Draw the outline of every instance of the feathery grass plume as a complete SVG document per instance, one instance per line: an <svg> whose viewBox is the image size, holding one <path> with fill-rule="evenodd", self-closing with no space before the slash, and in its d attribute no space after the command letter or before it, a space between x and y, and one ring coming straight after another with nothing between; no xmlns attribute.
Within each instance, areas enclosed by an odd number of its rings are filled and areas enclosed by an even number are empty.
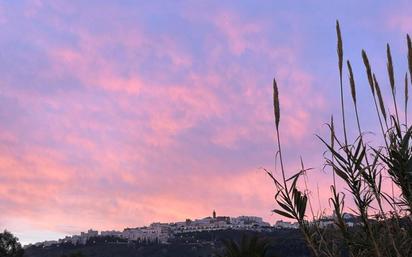
<svg viewBox="0 0 412 257"><path fill-rule="evenodd" d="M391 89L393 94L395 94L395 82L394 75L393 64L392 59L391 52L389 44L387 44L387 69L389 77Z"/></svg>
<svg viewBox="0 0 412 257"><path fill-rule="evenodd" d="M395 94L396 96L395 79L393 65L390 47L388 43L387 46L387 69L389 77L391 89L391 92L394 104L396 117L399 124L399 118L397 104Z"/></svg>
<svg viewBox="0 0 412 257"><path fill-rule="evenodd" d="M337 46L338 62L340 75L342 78L342 74L343 58L343 46L341 34L339 23L338 19L336 22L337 41Z"/></svg>
<svg viewBox="0 0 412 257"><path fill-rule="evenodd" d="M346 127L345 115L344 104L343 85L342 81L343 51L343 46L341 33L338 19L336 22L337 43L338 64L339 66L339 74L340 88L341 108L342 120L343 130L345 142L345 147L348 145Z"/></svg>
<svg viewBox="0 0 412 257"><path fill-rule="evenodd" d="M374 83L376 91L376 93L378 97L380 107L381 111L382 114L385 121L387 120L387 117L385 108L383 98L381 92L380 87L376 78L375 74L373 74Z"/></svg>
<svg viewBox="0 0 412 257"><path fill-rule="evenodd" d="M405 76L405 81L404 94L405 92L404 101L405 101L404 103L405 123L405 124L408 129L408 121L407 117L408 117L407 111L408 101L409 96L408 95L408 76L406 71Z"/></svg>
<svg viewBox="0 0 412 257"><path fill-rule="evenodd" d="M349 72L349 78L351 90L351 93L354 104L356 104L356 91L354 78L352 68L349 60L347 60L347 65Z"/></svg>
<svg viewBox="0 0 412 257"><path fill-rule="evenodd" d="M371 89L372 94L376 112L378 117L379 122L381 129L382 135L385 141L386 146L388 146L385 134L385 132L381 118L381 117L375 95L375 88L372 73L371 67L366 53L363 49L362 52L362 57L365 67L368 79L369 84ZM387 129L388 127L387 122L385 117L385 123Z"/></svg>
<svg viewBox="0 0 412 257"><path fill-rule="evenodd" d="M274 112L276 128L278 129L280 120L280 109L279 98L279 94L276 80L274 77L273 82L273 96Z"/></svg>
<svg viewBox="0 0 412 257"><path fill-rule="evenodd" d="M273 81L273 99L274 111L276 130L277 140L279 155L280 162L283 181L283 182L286 192L288 187L287 186L285 172L284 168L283 161L281 146L279 129L280 117L280 112L279 93L276 78L274 78Z"/></svg>
<svg viewBox="0 0 412 257"><path fill-rule="evenodd" d="M409 34L407 34L407 38L408 54L408 64L410 76L411 82L412 84L412 44Z"/></svg>
<svg viewBox="0 0 412 257"><path fill-rule="evenodd" d="M375 91L374 89L372 73L370 65L366 52L363 49L362 51L362 55L363 61L365 66L368 79L369 84L373 95L375 95Z"/></svg>
<svg viewBox="0 0 412 257"><path fill-rule="evenodd" d="M349 60L347 60L347 64L349 72L349 79L351 90L351 92L353 100L355 112L357 125L359 134L360 140L363 141L362 131L361 129L359 115L356 99L356 89L354 77L351 65Z"/></svg>

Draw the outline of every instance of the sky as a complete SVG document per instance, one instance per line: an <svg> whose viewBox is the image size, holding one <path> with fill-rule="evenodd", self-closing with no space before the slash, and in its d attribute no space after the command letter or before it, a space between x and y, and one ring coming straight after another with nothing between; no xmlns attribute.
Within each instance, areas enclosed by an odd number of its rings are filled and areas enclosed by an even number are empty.
<svg viewBox="0 0 412 257"><path fill-rule="evenodd" d="M279 176L279 170L275 166L275 134L272 104L272 79L276 76L280 92L281 112L280 128L287 173L291 174L299 170L301 155L306 166L313 168L309 176L309 186L312 194L319 192L320 204L314 203L318 209L327 209L331 174L323 169L325 149L315 135L328 136L326 124L333 113L339 130L339 85L337 63L335 21L339 19L343 33L345 59L351 59L356 79L361 120L366 131L377 131L377 121L370 102L371 98L360 54L365 48L387 97L389 88L385 70L385 46L391 43L397 81L401 81L406 68L406 33L412 33L411 5L406 1L195 1L96 1L62 1L0 1L0 230L7 229L16 234L24 244L71 235L89 229L108 230L147 225L154 221L168 222L210 216L214 208L218 215L236 216L245 215L260 216L272 224L280 217L270 211L275 208L273 184L262 168L269 169ZM353 111L348 108L349 133L352 138L356 134ZM345 102L350 103L346 71L344 72Z"/></svg>

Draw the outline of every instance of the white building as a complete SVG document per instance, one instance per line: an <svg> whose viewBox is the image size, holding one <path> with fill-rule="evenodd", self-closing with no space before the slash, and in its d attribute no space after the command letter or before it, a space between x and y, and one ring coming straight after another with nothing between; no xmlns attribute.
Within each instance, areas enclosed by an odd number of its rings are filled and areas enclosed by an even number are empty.
<svg viewBox="0 0 412 257"><path fill-rule="evenodd" d="M42 243L43 247L46 247L54 245L58 243L58 242L54 240L49 240L51 241L45 241Z"/></svg>
<svg viewBox="0 0 412 257"><path fill-rule="evenodd" d="M102 231L100 232L100 236L104 236L119 237L123 234L121 233L123 232L117 231L111 230L113 231Z"/></svg>
<svg viewBox="0 0 412 257"><path fill-rule="evenodd" d="M175 225L171 227L174 233L184 233L193 232L210 231L230 229L243 230L253 230L260 231L266 228L270 228L270 223L264 222L262 218L254 216L240 216L235 218L231 217L223 216L216 216L216 212L213 211L212 217L207 217L202 219L198 219L193 221L188 219L184 222L179 222L175 223Z"/></svg>
<svg viewBox="0 0 412 257"><path fill-rule="evenodd" d="M88 232L81 232L80 237L80 242L78 243L85 244L86 244L89 239L93 237L97 237L99 235L97 231L90 229L89 228Z"/></svg>
<svg viewBox="0 0 412 257"><path fill-rule="evenodd" d="M335 226L336 218L336 214L334 213L331 215L322 217L314 222L318 223L318 224L320 228L324 228L332 226ZM343 220L348 227L352 227L360 223L359 217L349 213L344 213L342 216Z"/></svg>
<svg viewBox="0 0 412 257"><path fill-rule="evenodd" d="M281 229L297 229L299 228L299 224L295 222L295 223L288 222L280 220L276 222L275 227Z"/></svg>
<svg viewBox="0 0 412 257"><path fill-rule="evenodd" d="M157 241L163 243L167 242L168 238L170 237L171 231L169 224L161 223L154 223L147 227L136 228L130 229L126 229L121 233L121 237L129 240L136 241L142 241L153 242Z"/></svg>

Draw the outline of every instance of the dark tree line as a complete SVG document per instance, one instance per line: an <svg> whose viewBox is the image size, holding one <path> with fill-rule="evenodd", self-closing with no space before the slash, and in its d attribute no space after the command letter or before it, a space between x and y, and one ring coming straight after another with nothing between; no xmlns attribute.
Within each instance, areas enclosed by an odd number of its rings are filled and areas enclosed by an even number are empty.
<svg viewBox="0 0 412 257"><path fill-rule="evenodd" d="M2 233L0 233L0 256L3 257L21 257L24 255L24 251L20 243L19 242L17 237L16 237L11 233L6 230Z"/></svg>

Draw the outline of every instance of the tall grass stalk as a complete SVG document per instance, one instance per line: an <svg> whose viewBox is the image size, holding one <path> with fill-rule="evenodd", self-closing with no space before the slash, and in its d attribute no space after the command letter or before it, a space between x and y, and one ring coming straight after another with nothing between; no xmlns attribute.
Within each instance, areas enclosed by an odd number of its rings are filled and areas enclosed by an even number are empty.
<svg viewBox="0 0 412 257"><path fill-rule="evenodd" d="M278 191L275 196L277 203L281 206L283 210L275 209L274 212L291 219L295 219L298 223L301 231L311 251L315 257L320 257L320 255L313 239L310 234L309 228L305 219L306 205L308 200L307 193L303 193L297 189L296 185L299 178L305 171L304 169L287 180L286 177L283 162L282 150L281 145L279 129L280 119L280 110L279 93L276 80L275 78L273 81L273 101L276 129L277 143L282 175L282 184L270 173L268 173L273 180ZM290 188L288 185L288 181L292 181Z"/></svg>
<svg viewBox="0 0 412 257"><path fill-rule="evenodd" d="M365 51L363 49L362 51L362 57L365 67L367 76L371 91L374 103L375 108L378 118L381 131L383 137L385 141L386 146L388 147L388 144L386 140L385 130L383 126L381 115L379 111L378 105L376 100L375 89L375 85L371 69L369 62L369 60ZM384 115L386 128L388 129L385 111L381 114ZM378 97L382 95L380 94L379 93ZM383 102L383 98L380 98L382 101Z"/></svg>
<svg viewBox="0 0 412 257"><path fill-rule="evenodd" d="M343 63L343 46L341 32L340 28L339 21L336 21L337 44L338 65L339 71L340 91L341 109L343 129L345 141L345 145L347 145L347 139L346 124L344 106L343 81L342 83Z"/></svg>
<svg viewBox="0 0 412 257"><path fill-rule="evenodd" d="M391 91L392 96L395 110L396 118L399 125L400 123L398 111L396 97L395 78L393 65L390 47L388 43L387 45L387 69L390 83Z"/></svg>
<svg viewBox="0 0 412 257"><path fill-rule="evenodd" d="M377 156L371 166L368 155L368 154L365 155L366 167L366 171L362 172L363 177L368 185L371 189L377 202L379 209L379 213L384 220L387 232L389 236L397 257L402 257L399 252L393 238L393 236L384 212L382 202L380 188L381 179L382 175L378 173L376 165ZM356 98L356 88L355 81L352 68L349 60L347 60L347 64L349 75L349 79L352 98L355 111L357 127L358 128L359 138L362 144L362 147L366 147L363 141L363 137L362 132ZM377 86L376 91L379 96L380 101L383 112L385 110L379 86ZM376 86L377 84L375 75L372 75ZM376 183L376 178L379 177L379 183Z"/></svg>
<svg viewBox="0 0 412 257"><path fill-rule="evenodd" d="M404 86L404 113L405 125L407 129L408 127L408 102L409 96L408 91L409 93L408 86L408 75L409 74L405 73Z"/></svg>
<svg viewBox="0 0 412 257"><path fill-rule="evenodd" d="M330 143L333 150L335 146L335 132L333 116L331 116L330 124L330 128L331 134ZM332 165L333 184L334 188L336 188L336 176L335 171ZM333 152L332 154L332 161L333 159ZM320 203L319 206L320 208Z"/></svg>

